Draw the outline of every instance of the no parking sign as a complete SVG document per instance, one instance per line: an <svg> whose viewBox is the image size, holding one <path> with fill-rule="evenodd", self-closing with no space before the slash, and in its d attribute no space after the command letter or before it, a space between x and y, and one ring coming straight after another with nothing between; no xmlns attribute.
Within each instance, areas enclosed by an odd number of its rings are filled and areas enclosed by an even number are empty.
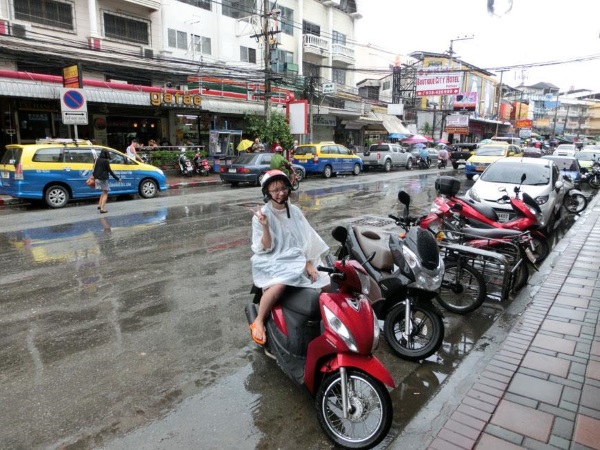
<svg viewBox="0 0 600 450"><path fill-rule="evenodd" d="M60 90L62 119L63 124L70 125L88 125L88 119L87 104L84 89L63 89Z"/></svg>

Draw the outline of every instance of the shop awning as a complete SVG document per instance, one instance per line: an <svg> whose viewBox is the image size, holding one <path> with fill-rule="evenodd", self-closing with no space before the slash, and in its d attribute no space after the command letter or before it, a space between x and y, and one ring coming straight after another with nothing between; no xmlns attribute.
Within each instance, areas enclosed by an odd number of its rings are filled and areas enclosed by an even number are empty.
<svg viewBox="0 0 600 450"><path fill-rule="evenodd" d="M394 133L406 135L411 135L410 131L403 125L400 119L393 115L385 114L380 116L382 120L384 128L391 134Z"/></svg>
<svg viewBox="0 0 600 450"><path fill-rule="evenodd" d="M383 122L382 119L372 112L367 115L358 117L351 120L346 120L342 122L346 129L360 129L366 126L376 127L382 127Z"/></svg>
<svg viewBox="0 0 600 450"><path fill-rule="evenodd" d="M264 115L264 103L251 103L244 101L230 101L215 99L209 99L203 96L202 103L202 109L207 110L211 112L223 114L251 114Z"/></svg>

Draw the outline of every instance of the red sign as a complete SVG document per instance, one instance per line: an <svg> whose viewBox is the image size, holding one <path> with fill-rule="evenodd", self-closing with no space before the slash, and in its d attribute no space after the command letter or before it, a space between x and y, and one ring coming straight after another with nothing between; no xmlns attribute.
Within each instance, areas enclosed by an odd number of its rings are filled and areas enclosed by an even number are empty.
<svg viewBox="0 0 600 450"><path fill-rule="evenodd" d="M465 134L465 135L469 134L469 128L467 127L446 127L444 131L448 134Z"/></svg>
<svg viewBox="0 0 600 450"><path fill-rule="evenodd" d="M520 119L522 120L517 120L515 124L516 128L532 128L532 120L526 119Z"/></svg>

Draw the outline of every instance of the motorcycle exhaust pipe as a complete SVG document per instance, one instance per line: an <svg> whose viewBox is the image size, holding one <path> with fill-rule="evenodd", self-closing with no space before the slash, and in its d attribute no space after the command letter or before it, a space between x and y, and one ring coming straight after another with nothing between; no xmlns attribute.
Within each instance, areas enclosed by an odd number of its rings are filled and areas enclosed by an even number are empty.
<svg viewBox="0 0 600 450"><path fill-rule="evenodd" d="M257 316L257 313L256 306L254 303L250 303L246 305L245 310L246 317L249 325L251 325L255 320Z"/></svg>

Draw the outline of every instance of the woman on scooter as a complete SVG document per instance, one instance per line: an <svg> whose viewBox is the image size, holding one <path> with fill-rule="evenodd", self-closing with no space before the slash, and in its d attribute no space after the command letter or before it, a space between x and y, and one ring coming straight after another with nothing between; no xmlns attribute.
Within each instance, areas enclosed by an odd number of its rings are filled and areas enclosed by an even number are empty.
<svg viewBox="0 0 600 450"><path fill-rule="evenodd" d="M270 170L263 177L261 186L266 204L252 211L252 249L255 254L251 257L253 281L255 286L263 290L257 317L250 327L253 340L260 345L264 345L266 338L264 322L271 310L282 294L286 286L323 288L329 285L329 276L325 273L320 273L315 269L321 262L321 256L328 252L329 248L312 227L297 206L289 204L289 195L292 186L288 177L281 170Z"/></svg>

